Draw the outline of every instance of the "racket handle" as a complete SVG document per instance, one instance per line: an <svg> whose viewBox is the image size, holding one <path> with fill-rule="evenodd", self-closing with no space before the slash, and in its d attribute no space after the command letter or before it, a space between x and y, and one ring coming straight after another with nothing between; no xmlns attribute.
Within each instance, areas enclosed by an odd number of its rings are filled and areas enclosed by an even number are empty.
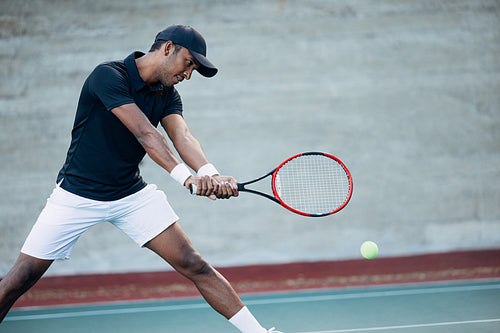
<svg viewBox="0 0 500 333"><path fill-rule="evenodd" d="M191 195L196 195L197 191L197 188L195 184L190 184L189 190ZM238 191L242 190L245 190L244 185L238 183L238 187L237 185Z"/></svg>
<svg viewBox="0 0 500 333"><path fill-rule="evenodd" d="M196 195L197 191L197 188L195 184L190 184L190 189L189 187L190 194L195 195Z"/></svg>

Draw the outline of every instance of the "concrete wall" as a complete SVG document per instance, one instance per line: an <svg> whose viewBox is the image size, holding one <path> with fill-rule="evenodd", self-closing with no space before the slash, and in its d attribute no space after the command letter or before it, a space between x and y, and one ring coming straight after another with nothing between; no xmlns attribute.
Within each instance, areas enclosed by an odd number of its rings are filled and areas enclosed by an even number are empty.
<svg viewBox="0 0 500 333"><path fill-rule="evenodd" d="M305 1L163 1L5 0L0 2L0 211L0 277L8 271L53 187L55 177L64 160L80 88L89 72L100 62L123 58L135 50L147 51L156 33L172 23L184 23L195 27L207 38L209 58L220 67L220 73L211 80L198 75L178 86L185 104L185 117L193 133L200 140L209 158L222 171L243 181L264 173L288 156L306 150L328 151L344 160L354 175L354 196L345 210L333 216L319 219L299 217L262 198L243 193L239 198L215 202L190 196L147 157L142 167L144 178L165 190L194 244L214 266L306 260L357 258L360 243L368 238L379 243L381 257L500 246L500 2L492 0L418 1L385 0ZM148 250L138 249L135 244L108 224L99 225L82 236L70 261L54 264L48 274L169 269Z"/></svg>

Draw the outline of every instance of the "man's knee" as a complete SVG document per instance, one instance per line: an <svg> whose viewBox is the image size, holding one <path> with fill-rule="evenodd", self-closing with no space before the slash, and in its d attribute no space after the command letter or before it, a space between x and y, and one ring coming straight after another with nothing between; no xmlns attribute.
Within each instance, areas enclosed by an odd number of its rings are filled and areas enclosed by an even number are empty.
<svg viewBox="0 0 500 333"><path fill-rule="evenodd" d="M183 250L182 257L176 264L176 269L188 277L192 277L202 275L206 275L212 273L213 269L207 261L203 258L199 252L192 248Z"/></svg>

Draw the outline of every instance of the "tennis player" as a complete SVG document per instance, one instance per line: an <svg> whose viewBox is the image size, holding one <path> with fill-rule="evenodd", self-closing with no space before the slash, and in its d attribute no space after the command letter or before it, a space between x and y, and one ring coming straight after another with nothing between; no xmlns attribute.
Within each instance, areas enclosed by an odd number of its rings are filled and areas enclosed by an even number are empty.
<svg viewBox="0 0 500 333"><path fill-rule="evenodd" d="M193 282L207 302L243 333L277 332L264 329L244 305L227 280L210 265L192 245L178 222L178 217L168 203L166 195L153 184L147 184L139 174L139 164L146 153L181 185L189 188L192 183L197 189L197 194L212 199L238 196L236 181L233 177L220 175L216 168L208 161L199 143L191 134L182 116L183 111L181 99L174 85L190 78L194 69L206 77L213 77L219 71L206 57L206 44L204 38L193 28L178 24L159 32L148 54L135 52L122 61L107 62L97 66L84 83L77 108L71 141L66 160L58 175L56 186L29 235L14 266L0 282L0 322L19 297L35 284L55 260L69 258L76 242L81 234L97 223L108 221L124 232L138 244L155 252L174 268ZM166 139L156 127L160 122L180 157L198 175L193 175L185 164L179 162L169 147Z"/></svg>

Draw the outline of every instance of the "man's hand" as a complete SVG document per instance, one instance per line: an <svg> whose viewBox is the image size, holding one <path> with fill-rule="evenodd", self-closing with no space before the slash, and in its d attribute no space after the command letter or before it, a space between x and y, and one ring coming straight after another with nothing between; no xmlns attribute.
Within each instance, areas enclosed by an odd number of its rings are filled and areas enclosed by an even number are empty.
<svg viewBox="0 0 500 333"><path fill-rule="evenodd" d="M227 199L231 197L237 197L239 194L237 187L237 183L235 179L233 177L229 176L220 176L216 175L216 176L211 177L217 181L218 185L217 189L215 191L216 198Z"/></svg>
<svg viewBox="0 0 500 333"><path fill-rule="evenodd" d="M218 185L217 181L213 177L207 176L190 176L185 182L184 184L189 191L192 184L196 187L196 195L201 196L206 196L213 200L218 199L214 192L218 189Z"/></svg>
<svg viewBox="0 0 500 333"><path fill-rule="evenodd" d="M196 186L196 195L202 196L206 196L215 201L218 198L223 199L227 199L233 196L236 197L239 195L237 188L237 182L233 177L229 176L219 176L217 175L212 177L208 176L192 176L187 179L185 183L186 188L190 189L191 184L192 185Z"/></svg>

